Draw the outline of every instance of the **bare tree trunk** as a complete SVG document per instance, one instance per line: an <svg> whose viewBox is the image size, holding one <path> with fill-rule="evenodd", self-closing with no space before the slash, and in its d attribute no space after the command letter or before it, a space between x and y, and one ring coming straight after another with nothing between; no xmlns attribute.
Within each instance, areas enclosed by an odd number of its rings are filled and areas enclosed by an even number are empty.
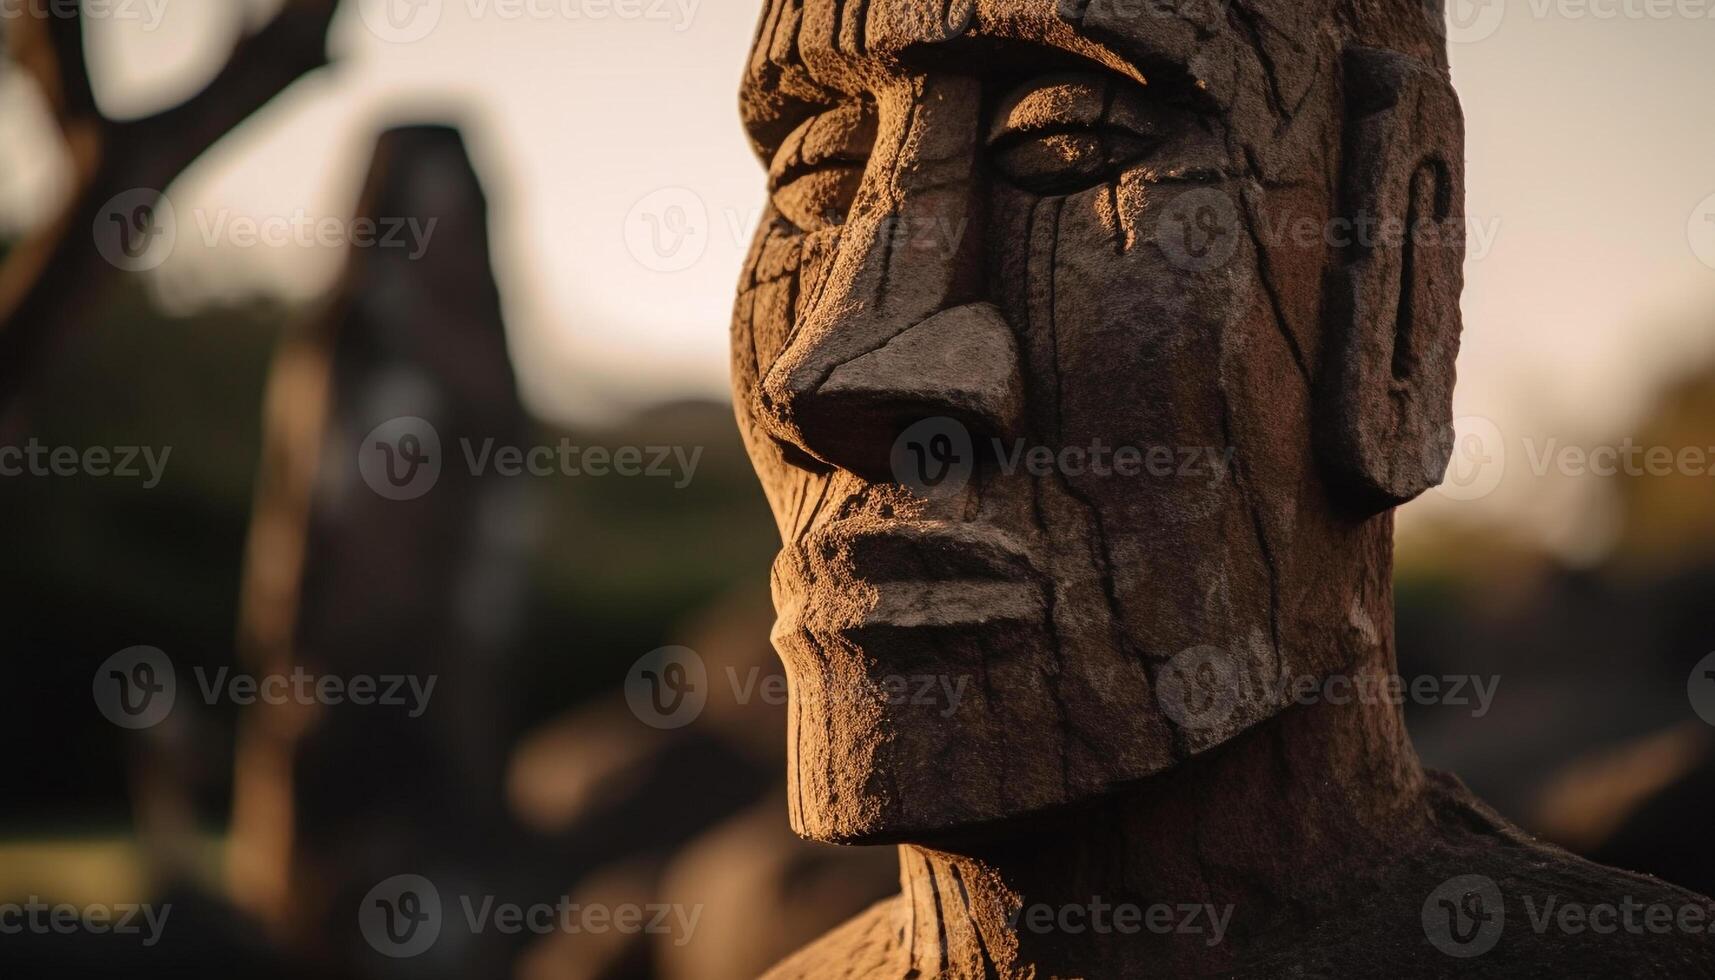
<svg viewBox="0 0 1715 980"><path fill-rule="evenodd" d="M116 196L126 194L127 208L151 207L167 185L207 149L303 75L326 64L325 37L337 0L290 0L265 28L240 40L215 78L189 101L140 120L118 121L107 118L96 105L84 56L81 17L24 16L9 23L11 56L35 79L45 95L72 161L71 190L62 210L10 252L0 269L0 409L12 403L37 357L58 334L83 321L101 296L101 286L116 269L100 253L94 232Z"/></svg>

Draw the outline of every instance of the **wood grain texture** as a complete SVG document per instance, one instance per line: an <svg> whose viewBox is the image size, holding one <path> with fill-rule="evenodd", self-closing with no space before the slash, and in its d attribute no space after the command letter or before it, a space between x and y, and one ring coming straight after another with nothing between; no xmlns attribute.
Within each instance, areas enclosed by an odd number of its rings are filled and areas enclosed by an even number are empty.
<svg viewBox="0 0 1715 980"><path fill-rule="evenodd" d="M1454 778L1423 772L1385 687L1393 673L1392 508L1433 486L1446 462L1463 256L1463 134L1435 6L1400 0L1179 2L1139 0L773 0L764 13L741 93L742 117L770 176L771 206L743 272L733 324L733 383L740 425L783 541L774 570L775 644L791 679L790 820L801 835L830 842L901 845L902 892L779 966L770 977L929 978L1358 975L1708 975L1715 962L1707 933L1597 935L1531 927L1530 910L1549 900L1708 906L1707 900L1534 843L1484 808ZM1087 916L1117 907L1206 910L1205 928L1088 928ZM1487 953L1466 954L1504 904L1505 933ZM911 696L918 678L936 679L948 696ZM1448 928L1476 939L1437 946Z"/></svg>

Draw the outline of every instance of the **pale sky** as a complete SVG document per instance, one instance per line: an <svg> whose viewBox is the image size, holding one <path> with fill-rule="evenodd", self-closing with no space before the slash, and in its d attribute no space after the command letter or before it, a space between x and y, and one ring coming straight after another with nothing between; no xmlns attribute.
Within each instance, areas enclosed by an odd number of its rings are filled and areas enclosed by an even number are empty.
<svg viewBox="0 0 1715 980"><path fill-rule="evenodd" d="M579 417L681 393L726 396L726 320L744 249L763 199L763 177L738 128L735 87L759 9L758 0L414 0L393 0L402 12L440 19L393 22L434 29L418 40L395 40L379 0L346 0L329 42L337 64L306 79L205 157L168 192L182 225L233 216L345 216L376 128L393 121L460 120L490 191L499 272L521 379L532 407L551 417ZM1700 220L1715 208L1715 0L1457 0L1453 68L1468 119L1468 219L1493 241L1470 256L1457 413L1493 420L1510 452L1505 481L1482 500L1427 499L1412 511L1523 525L1552 545L1588 537L1587 521L1570 533L1600 485L1519 476L1520 440L1553 435L1591 445L1617 442L1635 422L1661 378L1715 354L1715 221ZM140 114L181 99L211 73L243 16L273 9L267 0L137 0L140 19L92 21L89 43L100 98L111 113ZM338 259L331 249L178 247L152 279L173 304L262 289L307 298L326 286ZM44 126L22 81L0 78L0 110L13 136L0 141L0 222L13 228L40 217L58 185ZM669 260L648 248L651 235L683 234ZM638 204L676 219L668 230L647 225Z"/></svg>

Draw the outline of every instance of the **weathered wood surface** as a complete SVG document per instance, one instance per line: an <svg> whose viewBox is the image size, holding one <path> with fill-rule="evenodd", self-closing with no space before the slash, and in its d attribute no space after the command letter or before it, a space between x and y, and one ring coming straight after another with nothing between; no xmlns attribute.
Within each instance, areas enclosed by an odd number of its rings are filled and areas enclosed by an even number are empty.
<svg viewBox="0 0 1715 980"><path fill-rule="evenodd" d="M784 963L773 977L1127 977L1219 973L1332 975L1595 972L1709 976L1715 961L1708 934L1576 935L1530 929L1521 900L1709 903L1660 883L1601 868L1522 837L1449 779L1422 771L1393 702L1297 704L1293 682L1382 683L1394 670L1390 510L1435 484L1447 461L1464 249L1462 116L1449 82L1439 7L1410 0L1155 2L1140 0L774 0L765 6L740 103L755 149L768 168L772 203L743 272L731 336L738 420L785 544L774 570L776 645L792 681L789 819L803 836L849 844L901 843L903 893ZM1231 907L1226 934L1038 930L1015 918L1021 909L1086 907L1096 902ZM1437 889L1468 874L1491 878L1506 901L1507 929L1492 952L1455 959L1431 942ZM969 681L958 696L928 700L888 694L897 676ZM1487 921L1466 888L1451 901L1460 933ZM1136 451L1143 469L1118 473L1117 446Z"/></svg>

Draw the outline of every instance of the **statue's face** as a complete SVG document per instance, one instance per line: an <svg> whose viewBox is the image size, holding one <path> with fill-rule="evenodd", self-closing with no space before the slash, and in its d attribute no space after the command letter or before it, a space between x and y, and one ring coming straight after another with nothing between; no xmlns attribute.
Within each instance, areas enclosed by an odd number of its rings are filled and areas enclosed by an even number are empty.
<svg viewBox="0 0 1715 980"><path fill-rule="evenodd" d="M741 284L733 327L735 394L742 430L785 543L773 570L777 646L791 681L792 822L806 836L842 841L899 839L1025 814L1163 770L1280 709L1276 679L1333 663L1342 640L1369 630L1373 586L1323 559L1354 546L1317 473L1309 418L1333 181L1323 147L1338 145L1330 54L1297 46L1298 68L1276 77L1217 3L1198 4L1204 26L1139 0L951 0L952 12L921 0L770 0L747 75L743 111L770 176L771 202ZM1338 609L1337 622L1304 622L1309 607Z"/></svg>

